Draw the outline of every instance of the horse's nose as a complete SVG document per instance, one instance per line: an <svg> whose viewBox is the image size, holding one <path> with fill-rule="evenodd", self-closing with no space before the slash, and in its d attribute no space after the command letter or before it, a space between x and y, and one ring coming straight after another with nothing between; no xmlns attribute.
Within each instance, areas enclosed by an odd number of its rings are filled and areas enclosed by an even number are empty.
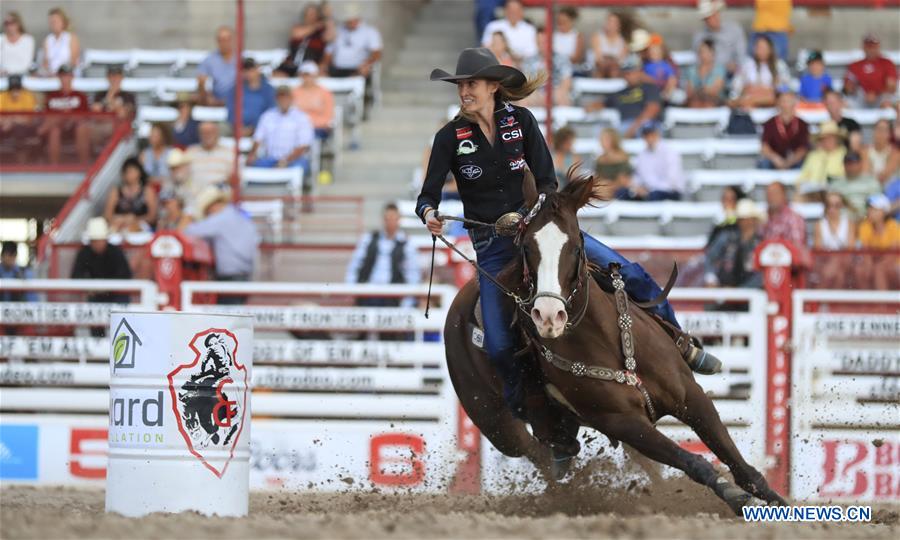
<svg viewBox="0 0 900 540"><path fill-rule="evenodd" d="M549 329L557 331L561 330L567 322L568 315L564 309L540 309L536 306L531 312L532 319L538 329Z"/></svg>

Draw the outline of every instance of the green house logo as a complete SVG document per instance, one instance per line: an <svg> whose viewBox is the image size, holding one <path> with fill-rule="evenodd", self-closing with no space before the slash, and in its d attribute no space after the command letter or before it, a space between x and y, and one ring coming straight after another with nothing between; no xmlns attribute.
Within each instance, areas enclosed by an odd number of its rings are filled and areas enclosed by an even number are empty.
<svg viewBox="0 0 900 540"><path fill-rule="evenodd" d="M136 349L143 344L137 334L125 318L123 318L117 327L112 342L112 347L113 365L114 371L121 368L135 368Z"/></svg>

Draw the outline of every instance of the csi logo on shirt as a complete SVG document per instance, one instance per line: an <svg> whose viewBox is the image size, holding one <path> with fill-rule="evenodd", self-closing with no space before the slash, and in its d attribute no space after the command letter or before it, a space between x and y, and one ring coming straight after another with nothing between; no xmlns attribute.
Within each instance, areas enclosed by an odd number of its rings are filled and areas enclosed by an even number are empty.
<svg viewBox="0 0 900 540"><path fill-rule="evenodd" d="M522 130L519 128L501 132L501 138L504 142L508 142L522 140L523 136Z"/></svg>
<svg viewBox="0 0 900 540"><path fill-rule="evenodd" d="M464 165L459 168L461 173L467 180L473 180L478 178L482 175L483 171L479 166L475 165Z"/></svg>

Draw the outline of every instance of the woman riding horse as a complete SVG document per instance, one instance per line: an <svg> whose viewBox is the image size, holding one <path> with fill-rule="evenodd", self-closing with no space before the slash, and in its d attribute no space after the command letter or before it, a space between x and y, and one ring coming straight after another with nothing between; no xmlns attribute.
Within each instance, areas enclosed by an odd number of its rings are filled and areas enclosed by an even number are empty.
<svg viewBox="0 0 900 540"><path fill-rule="evenodd" d="M459 55L455 75L435 68L430 79L457 84L461 110L458 116L443 127L436 134L422 190L415 210L433 236L442 234L442 220L437 211L445 178L450 170L455 175L466 219L494 224L500 217L515 222L530 209L524 208L523 183L526 164L533 174L540 192L554 192L558 187L551 154L534 117L528 109L510 104L523 99L540 87L545 77L529 79L519 70L499 64L494 54L485 48L468 48ZM517 342L502 290L479 272L479 279L485 350L503 380L505 402L518 417L525 418L523 376L514 358ZM639 264L630 262L617 252L584 233L585 252L589 261L604 269L611 263L620 263L628 294L639 302L646 302L658 296L661 289ZM482 270L494 277L519 253L512 237L499 235L495 227L469 227L468 232ZM650 309L660 319L678 345L683 357L694 372L709 374L721 371L720 361L700 348L698 343L682 332L667 300ZM566 311L560 311L556 317L565 319Z"/></svg>

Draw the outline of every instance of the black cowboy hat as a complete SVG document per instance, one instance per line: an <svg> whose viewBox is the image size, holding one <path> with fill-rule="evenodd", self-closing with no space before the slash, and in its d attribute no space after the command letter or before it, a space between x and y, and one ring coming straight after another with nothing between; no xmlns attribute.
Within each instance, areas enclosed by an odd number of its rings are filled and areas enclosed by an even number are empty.
<svg viewBox="0 0 900 540"><path fill-rule="evenodd" d="M434 69L429 77L433 81L439 80L454 83L461 80L470 79L485 79L499 82L505 86L515 87L524 84L526 80L525 75L518 69L500 64L495 55L488 48L466 48L460 53L456 68L456 73L452 75L441 69Z"/></svg>

